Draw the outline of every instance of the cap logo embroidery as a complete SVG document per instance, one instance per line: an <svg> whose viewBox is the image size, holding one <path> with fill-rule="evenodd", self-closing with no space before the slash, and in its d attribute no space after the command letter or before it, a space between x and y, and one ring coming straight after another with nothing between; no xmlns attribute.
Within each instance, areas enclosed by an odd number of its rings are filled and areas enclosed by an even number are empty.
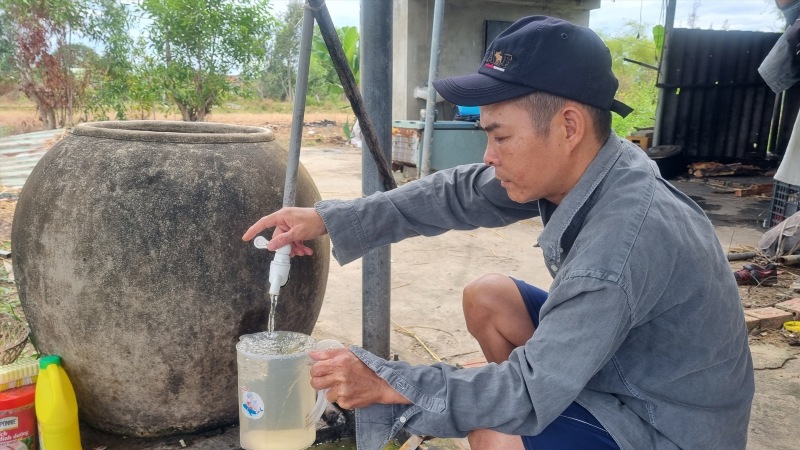
<svg viewBox="0 0 800 450"><path fill-rule="evenodd" d="M505 71L505 69L512 60L512 55L501 51L494 51L492 57L486 60L484 66L490 68L503 72Z"/></svg>

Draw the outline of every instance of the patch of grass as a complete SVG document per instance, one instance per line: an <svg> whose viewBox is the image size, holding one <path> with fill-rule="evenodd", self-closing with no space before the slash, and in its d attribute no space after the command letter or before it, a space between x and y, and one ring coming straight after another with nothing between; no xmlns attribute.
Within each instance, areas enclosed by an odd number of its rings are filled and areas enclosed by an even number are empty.
<svg viewBox="0 0 800 450"><path fill-rule="evenodd" d="M27 324L28 322L25 316L17 290L14 282L6 267L9 261L4 259L0 259L0 319L5 321L12 320L17 320ZM33 343L33 337L31 336L20 357L37 357L38 359L39 354ZM5 249L10 248L10 241L0 241L0 247Z"/></svg>

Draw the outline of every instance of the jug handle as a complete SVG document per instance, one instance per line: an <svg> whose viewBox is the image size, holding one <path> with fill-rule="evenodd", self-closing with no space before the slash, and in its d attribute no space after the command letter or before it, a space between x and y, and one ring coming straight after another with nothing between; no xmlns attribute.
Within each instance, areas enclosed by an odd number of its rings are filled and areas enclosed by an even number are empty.
<svg viewBox="0 0 800 450"><path fill-rule="evenodd" d="M317 399L314 407L306 418L305 422L307 428L315 424L323 414L329 402L327 401L326 396L328 389L317 391ZM317 351L321 350L339 348L344 348L343 344L333 339L326 339L318 342L314 345L313 350Z"/></svg>

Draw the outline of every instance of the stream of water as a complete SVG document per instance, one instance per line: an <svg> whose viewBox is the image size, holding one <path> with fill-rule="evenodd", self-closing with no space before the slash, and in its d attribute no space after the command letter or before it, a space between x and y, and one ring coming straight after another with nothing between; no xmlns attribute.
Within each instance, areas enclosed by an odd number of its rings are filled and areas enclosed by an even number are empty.
<svg viewBox="0 0 800 450"><path fill-rule="evenodd" d="M267 328L267 332L271 335L275 333L275 317L277 306L279 296L270 294L270 308Z"/></svg>

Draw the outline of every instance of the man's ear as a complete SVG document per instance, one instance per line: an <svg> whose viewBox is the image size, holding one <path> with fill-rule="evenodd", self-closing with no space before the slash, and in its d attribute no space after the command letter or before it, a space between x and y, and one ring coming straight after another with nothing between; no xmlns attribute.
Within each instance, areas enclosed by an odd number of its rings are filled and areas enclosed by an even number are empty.
<svg viewBox="0 0 800 450"><path fill-rule="evenodd" d="M571 103L567 103L567 105L561 110L560 114L563 121L564 133L565 140L571 148L575 148L584 138L587 131L588 121L588 116L586 111Z"/></svg>

